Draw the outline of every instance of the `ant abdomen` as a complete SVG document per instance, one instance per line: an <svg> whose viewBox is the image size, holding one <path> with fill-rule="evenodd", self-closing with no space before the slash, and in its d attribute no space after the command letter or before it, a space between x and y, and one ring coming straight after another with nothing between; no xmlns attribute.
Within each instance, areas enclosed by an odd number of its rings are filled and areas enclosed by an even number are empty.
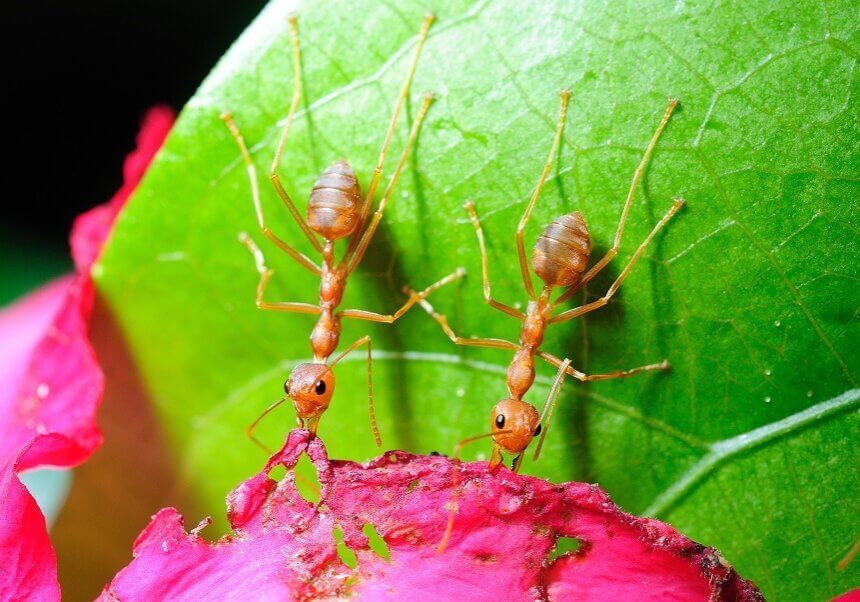
<svg viewBox="0 0 860 602"><path fill-rule="evenodd" d="M551 222L537 240L533 250L532 261L534 271L546 285L554 287L568 287L578 282L588 263L590 244L590 238L587 226L581 213L574 212L559 217Z"/></svg>
<svg viewBox="0 0 860 602"><path fill-rule="evenodd" d="M350 165L345 160L338 160L326 169L316 182L311 192L308 207L308 221L311 228L325 239L334 241L351 235L358 225L361 200L360 186Z"/></svg>

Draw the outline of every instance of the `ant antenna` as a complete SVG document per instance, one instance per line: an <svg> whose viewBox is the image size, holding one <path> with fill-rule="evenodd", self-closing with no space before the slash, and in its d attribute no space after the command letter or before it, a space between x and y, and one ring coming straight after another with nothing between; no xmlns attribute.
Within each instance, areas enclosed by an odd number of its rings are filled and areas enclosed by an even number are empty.
<svg viewBox="0 0 860 602"><path fill-rule="evenodd" d="M542 426L541 433L533 458L534 461L538 461L545 438L550 426L550 424L564 378L566 372L571 363L571 359L565 359L560 365L557 373L541 413L538 425Z"/></svg>
<svg viewBox="0 0 860 602"><path fill-rule="evenodd" d="M287 400L289 397L283 397L266 408L266 410L255 419L246 429L246 436L268 453L272 455L273 451L260 440L252 434L256 427L263 418Z"/></svg>
<svg viewBox="0 0 860 602"><path fill-rule="evenodd" d="M442 553L445 549L452 533L457 509L457 501L459 494L457 487L459 483L459 475L460 453L465 445L479 440L501 434L510 434L513 430L505 429L470 437L462 440L455 446L454 451L452 469L452 494L451 499L448 505L449 515L445 531L436 549L437 554Z"/></svg>
<svg viewBox="0 0 860 602"><path fill-rule="evenodd" d="M328 366L332 367L351 352L362 345L367 345L367 364L368 386L368 403L369 417L373 436L377 447L381 447L382 443L381 436L375 414L373 394L372 375L372 344L370 336L366 335L353 343L335 358Z"/></svg>

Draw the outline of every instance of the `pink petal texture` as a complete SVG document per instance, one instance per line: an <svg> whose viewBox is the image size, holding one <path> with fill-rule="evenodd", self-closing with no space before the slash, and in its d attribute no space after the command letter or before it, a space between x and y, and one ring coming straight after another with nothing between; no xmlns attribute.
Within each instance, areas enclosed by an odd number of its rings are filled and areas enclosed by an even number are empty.
<svg viewBox="0 0 860 602"><path fill-rule="evenodd" d="M17 471L42 465L73 466L84 460L101 443L101 435L95 423L95 415L103 389L103 378L87 335L88 320L93 301L93 288L87 276L66 276L56 280L0 312L0 383L0 457L7 462L27 448L17 461ZM42 437L49 432L59 436Z"/></svg>
<svg viewBox="0 0 860 602"><path fill-rule="evenodd" d="M0 490L0 599L59 599L55 555L48 538L45 521L34 500L15 473L40 466L72 467L82 462L101 444L102 436L96 424L96 415L104 387L104 379L88 337L89 319L94 299L94 289L89 273L90 266L97 258L118 213L138 183L146 167L160 147L172 123L173 116L169 109L157 108L146 114L137 147L124 164L124 185L109 202L82 215L75 222L71 236L72 253L78 273L59 278L0 311Z"/></svg>
<svg viewBox="0 0 860 602"><path fill-rule="evenodd" d="M172 123L173 115L169 109L158 107L147 113L137 141L139 147L127 157L124 166L124 184L109 202L77 217L71 235L71 245L78 275L59 278L0 312L0 409L0 462L8 462L27 446L27 452L17 460L19 472L40 465L73 466L87 458L101 442L101 435L95 423L96 413L103 389L103 377L88 339L88 322L94 299L94 290L88 271L100 252L118 213L138 183L150 161L160 147ZM52 432L62 436L46 438L38 436Z"/></svg>
<svg viewBox="0 0 860 602"><path fill-rule="evenodd" d="M60 593L56 567L56 555L48 536L44 517L35 500L17 476L15 460L0 466L0 498L2 505L0 512L0 585L0 600L58 600Z"/></svg>
<svg viewBox="0 0 860 602"><path fill-rule="evenodd" d="M59 278L0 312L0 423L0 573L0 600L57 600L60 594L55 553L48 537L45 520L34 499L18 478L17 472L41 465L72 466L84 460L101 443L101 435L95 424L95 414L103 388L103 378L87 338L87 323L93 299L93 289L88 276L69 276Z"/></svg>
<svg viewBox="0 0 860 602"><path fill-rule="evenodd" d="M208 521L186 533L182 518L173 508L159 511L133 545L134 560L104 588L101 600L305 599L357 596L362 599L455 600L763 600L755 586L739 577L715 549L695 543L665 523L624 514L598 486L580 483L555 484L500 468L492 474L485 463L461 464L444 457L390 452L366 464L329 460L322 442L305 431L296 429L260 473L239 485L228 497L228 517L233 531L212 544L198 534ZM321 487L320 502L313 505L298 494L291 469L305 452L316 467ZM454 469L460 470L456 521L446 550L435 553L447 524ZM344 543L354 552L358 565L353 569L340 560L332 534L335 526L342 530ZM363 529L369 523L388 545L390 561L372 551ZM558 537L578 537L580 549L551 558ZM289 470L280 482L271 481L267 474L280 463Z"/></svg>

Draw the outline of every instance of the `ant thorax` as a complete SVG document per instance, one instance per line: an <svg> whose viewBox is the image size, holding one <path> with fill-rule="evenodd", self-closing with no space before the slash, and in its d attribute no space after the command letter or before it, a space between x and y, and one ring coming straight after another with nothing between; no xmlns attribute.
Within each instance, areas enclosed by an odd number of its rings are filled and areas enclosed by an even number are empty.
<svg viewBox="0 0 860 602"><path fill-rule="evenodd" d="M535 379L534 354L534 350L526 347L520 347L515 353L509 366L507 372L507 384L510 394L513 399L521 399L530 388Z"/></svg>
<svg viewBox="0 0 860 602"><path fill-rule="evenodd" d="M523 320L520 335L520 341L521 345L534 348L539 347L543 341L544 334L551 310L549 306L549 289L545 289L546 293L541 295L537 300L529 300Z"/></svg>
<svg viewBox="0 0 860 602"><path fill-rule="evenodd" d="M340 304L345 290L346 279L346 275L344 271L335 266L330 266L326 263L323 263L319 292L319 298L321 306L326 306L333 310Z"/></svg>
<svg viewBox="0 0 860 602"><path fill-rule="evenodd" d="M319 317L312 331L310 338L314 358L317 363L324 363L335 350L338 346L341 328L340 317L329 308L324 308Z"/></svg>

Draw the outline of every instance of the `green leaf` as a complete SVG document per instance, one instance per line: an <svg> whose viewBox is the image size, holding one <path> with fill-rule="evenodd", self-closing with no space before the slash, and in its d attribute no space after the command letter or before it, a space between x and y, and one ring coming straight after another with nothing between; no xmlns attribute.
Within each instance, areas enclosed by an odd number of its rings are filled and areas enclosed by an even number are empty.
<svg viewBox="0 0 860 602"><path fill-rule="evenodd" d="M634 201L620 255L586 292L598 298L676 195L689 203L653 242L609 307L549 329L543 348L593 373L670 359L672 372L585 384L568 380L541 462L525 461L524 472L551 478L599 481L626 510L664 517L690 536L717 548L770 597L824 599L857 584L857 564L837 569L857 538L857 285L858 94L856 13L850 2L686 5L652 2L594 7L581 2L433 2L438 13L389 157L390 174L423 89L438 95L369 254L350 282L343 305L388 313L403 302L402 284L423 287L462 265L469 277L436 293L431 300L461 335L517 338L517 322L482 303L478 245L461 203L474 200L487 238L494 297L524 304L513 234L549 150L562 87L573 92L560 155L526 232L530 245L550 218L576 209L585 213L597 258L610 243L632 174L670 96L681 99ZM220 517L225 492L261 465L263 456L242 431L280 392L293 365L309 357L310 316L257 311L253 301L258 274L236 235L245 230L259 240L275 273L268 298L314 302L319 282L262 238L256 228L244 165L218 113L232 109L261 172L263 201L271 229L306 253L313 252L265 179L291 95L290 37L285 15L299 13L305 101L291 132L279 173L301 206L318 174L333 160L346 156L367 184L427 3L336 2L274 3L252 24L194 96L120 222L97 274L99 286L120 320L188 481L207 512ZM346 323L341 348L368 331L374 338L377 413L386 448L450 452L459 439L488 431L490 407L505 395L506 351L458 348L418 309L393 326ZM367 418L365 362L360 351L337 366L338 390L319 431L334 457L365 459L376 454ZM275 448L295 421L287 407L264 422L260 436ZM539 378L527 399L540 406L555 369L539 364ZM463 456L486 458L489 445L475 443Z"/></svg>

